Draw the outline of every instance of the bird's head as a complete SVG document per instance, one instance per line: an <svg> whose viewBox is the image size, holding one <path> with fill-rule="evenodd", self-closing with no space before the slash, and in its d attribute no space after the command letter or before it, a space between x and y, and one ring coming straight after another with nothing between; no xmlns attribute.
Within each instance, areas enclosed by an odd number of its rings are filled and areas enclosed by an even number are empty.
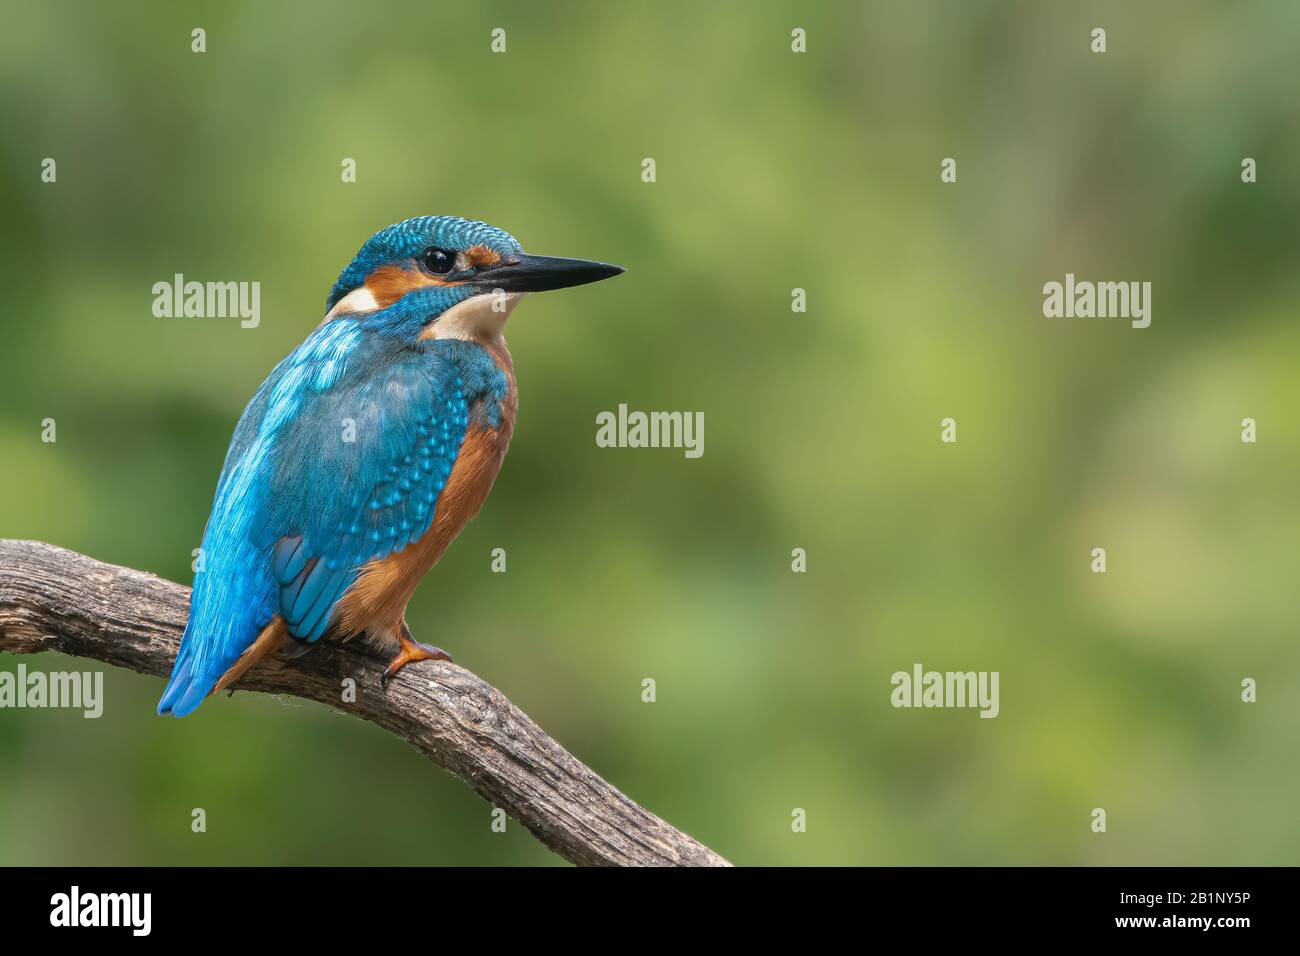
<svg viewBox="0 0 1300 956"><path fill-rule="evenodd" d="M350 314L379 331L414 333L423 338L489 338L499 335L509 313L524 294L582 285L623 273L623 267L594 261L527 255L513 236L487 223L446 216L428 216L409 219L376 232L363 246L337 280L326 301L327 319Z"/></svg>

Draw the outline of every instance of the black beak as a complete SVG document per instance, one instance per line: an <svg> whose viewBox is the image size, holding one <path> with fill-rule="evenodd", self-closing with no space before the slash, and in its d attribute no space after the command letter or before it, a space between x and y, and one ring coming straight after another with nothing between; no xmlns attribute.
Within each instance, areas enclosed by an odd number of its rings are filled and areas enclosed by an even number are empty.
<svg viewBox="0 0 1300 956"><path fill-rule="evenodd" d="M487 291L522 292L541 292L582 285L602 280L623 273L624 267L594 261L554 257L526 255L513 255L479 274L471 282Z"/></svg>

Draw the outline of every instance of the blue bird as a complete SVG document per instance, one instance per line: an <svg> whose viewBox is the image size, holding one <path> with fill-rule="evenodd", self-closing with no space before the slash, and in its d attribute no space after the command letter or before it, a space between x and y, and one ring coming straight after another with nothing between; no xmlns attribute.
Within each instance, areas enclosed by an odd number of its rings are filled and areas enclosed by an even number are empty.
<svg viewBox="0 0 1300 956"><path fill-rule="evenodd" d="M329 292L324 321L276 367L249 402L233 434L205 531L187 625L158 713L183 717L277 649L301 650L323 638L346 640L359 635L396 652L384 674L384 683L411 661L451 659L444 650L415 642L405 622L406 607L419 581L480 509L498 474L513 431L517 404L516 381L502 329L523 294L585 284L620 274L622 267L592 261L526 255L512 235L483 222L441 216L413 218L381 230L366 242Z"/></svg>

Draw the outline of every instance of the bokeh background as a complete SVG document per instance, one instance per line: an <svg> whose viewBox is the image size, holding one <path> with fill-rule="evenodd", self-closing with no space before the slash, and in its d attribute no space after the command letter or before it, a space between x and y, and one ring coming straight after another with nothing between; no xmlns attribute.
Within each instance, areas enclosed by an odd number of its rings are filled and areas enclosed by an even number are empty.
<svg viewBox="0 0 1300 956"><path fill-rule="evenodd" d="M186 582L232 427L261 378L318 322L332 280L373 230L417 213L457 213L506 227L532 252L600 258L630 267L617 282L529 299L509 323L522 408L512 450L487 506L419 590L411 626L499 687L579 757L639 801L740 864L1293 864L1300 862L1297 620L1300 142L1295 71L1300 9L1295 3L555 3L2 3L0 36L0 536L41 539ZM0 863L369 863L559 864L517 824L491 833L489 807L463 785L379 729L316 705L247 694L213 700L183 722L153 716L161 681L109 669L103 719L62 711L0 711ZM929 669L1001 671L1001 716L891 708L889 676L919 661ZM705 454L595 447L595 415L619 405L705 412ZM1153 324L1043 318L1041 286L1064 277L1153 282ZM153 282L186 278L261 282L261 324L152 316ZM959 443L940 444L939 421L957 419ZM1108 53L1089 52L1092 27L1108 29ZM1108 548L1109 573L1088 572L1096 546ZM958 159L958 183L939 183L944 156ZM49 655L28 667L98 667ZM1259 680L1259 703L1239 701L1245 676ZM1091 808L1108 810L1108 833L1090 832ZM208 833L190 832L191 808L207 809ZM506 28L508 53L489 52L492 28ZM507 548L508 573L489 572L494 547ZM1258 444L1240 442L1245 416L1258 419ZM57 184L39 181L42 158L57 159ZM792 28L807 29L808 53L790 52ZM1258 184L1240 182L1245 156L1258 160ZM792 288L807 289L808 312L791 314ZM808 573L791 573L794 547L808 549ZM341 183L342 158L357 159L358 182ZM193 27L207 29L207 53L190 52ZM641 182L642 158L657 160L657 183ZM57 420L57 444L39 440L45 417ZM791 832L792 809L807 810L807 833ZM641 702L643 678L657 680L657 703Z"/></svg>

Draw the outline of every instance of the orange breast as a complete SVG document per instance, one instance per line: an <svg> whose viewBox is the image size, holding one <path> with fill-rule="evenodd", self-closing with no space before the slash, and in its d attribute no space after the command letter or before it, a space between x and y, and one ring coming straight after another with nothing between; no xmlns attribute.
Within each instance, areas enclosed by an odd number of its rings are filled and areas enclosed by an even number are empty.
<svg viewBox="0 0 1300 956"><path fill-rule="evenodd" d="M481 508L490 491L504 459L513 430L517 404L516 383L505 342L484 343L508 377L508 391L501 403L501 427L494 429L471 424L437 504L433 521L425 535L399 552L365 565L356 581L340 599L335 629L346 637L365 631L377 640L389 636L396 640L410 599L421 578L436 564L446 549Z"/></svg>

